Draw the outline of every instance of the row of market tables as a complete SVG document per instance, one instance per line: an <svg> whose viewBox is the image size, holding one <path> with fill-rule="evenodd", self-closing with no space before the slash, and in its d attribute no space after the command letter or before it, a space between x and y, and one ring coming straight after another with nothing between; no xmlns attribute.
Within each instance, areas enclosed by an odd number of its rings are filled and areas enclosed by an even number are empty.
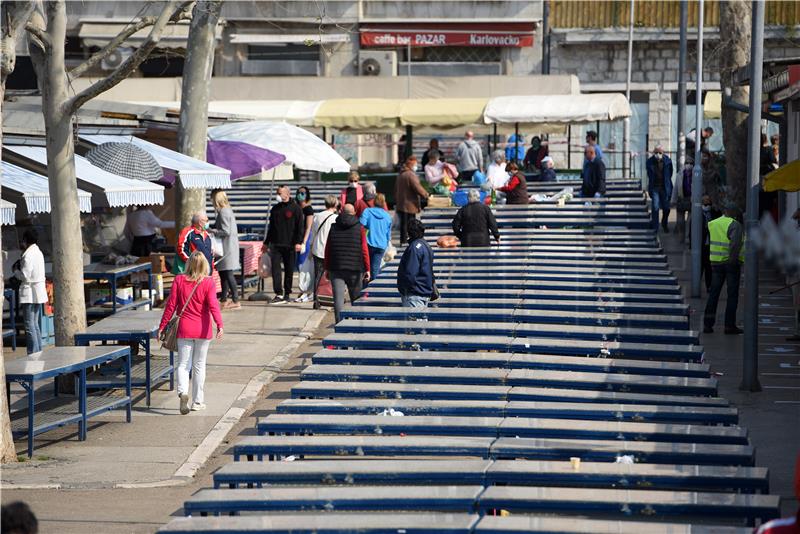
<svg viewBox="0 0 800 534"><path fill-rule="evenodd" d="M537 216L538 206L526 208L499 207L503 245L482 249L436 249L435 270L442 297L425 310L402 309L394 286L398 260L387 266L356 303L348 307L285 401L274 412L259 418L254 433L232 444L233 460L213 473L213 487L201 490L184 502L185 517L171 521L160 533L327 532L454 532L743 533L778 514L779 498L769 494L768 471L756 466L756 453L734 407L718 395L718 384L704 360L697 332L690 331L686 304L654 233L634 225L602 226L593 218L559 228L541 228L513 222ZM437 210L424 215L431 242L447 231L445 222L453 211ZM623 206L631 220L647 216L641 197Z"/></svg>

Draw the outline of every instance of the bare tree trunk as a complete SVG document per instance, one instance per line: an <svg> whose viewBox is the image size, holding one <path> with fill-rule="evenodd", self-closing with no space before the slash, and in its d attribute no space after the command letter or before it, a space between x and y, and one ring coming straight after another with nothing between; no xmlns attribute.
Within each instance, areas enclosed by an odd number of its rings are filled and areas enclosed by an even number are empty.
<svg viewBox="0 0 800 534"><path fill-rule="evenodd" d="M6 2L2 5L1 25L0 58L0 142L2 138L2 103L4 99L7 78L14 71L16 56L16 46L23 32L23 28L33 11L34 5L32 1ZM8 404L4 366L4 356L2 338L0 338L0 464L15 462L17 457L10 425L10 408ZM0 276L0 301L4 306L5 300L3 296L4 284L4 278ZM2 330L2 313L0 313L0 330ZM0 236L0 248L2 248L2 240Z"/></svg>
<svg viewBox="0 0 800 534"><path fill-rule="evenodd" d="M206 155L208 117L208 105L216 39L215 31L221 10L222 0L204 0L196 3L194 9L188 37L187 50L183 71L180 121L178 133L178 151L189 156L205 161ZM176 216L176 228L188 226L193 213L205 210L205 189L186 189L181 186L178 190L178 212Z"/></svg>
<svg viewBox="0 0 800 534"><path fill-rule="evenodd" d="M724 0L719 2L720 16L720 48L718 52L721 90L725 93L726 88L730 88L733 101L746 104L749 100L749 87L736 85L733 80L736 70L747 65L750 59L752 4L746 0ZM747 145L748 141L747 122L748 114L723 106L721 112L728 192L728 199L734 202L744 211L746 194L747 172Z"/></svg>
<svg viewBox="0 0 800 534"><path fill-rule="evenodd" d="M83 252L74 158L74 144L72 132L73 116L84 103L114 86L129 76L156 46L166 25L181 18L191 2L167 2L158 18L147 19L148 24L152 23L152 29L146 40L134 54L106 77L99 80L77 94L70 96L65 61L65 46L67 15L64 0L53 0L45 3L43 15L37 9L26 28L30 35L30 53L39 80L46 131L49 191L51 201L54 283L56 345L73 345L75 334L86 328L86 313L83 286ZM111 50L106 46L97 57L109 54ZM118 47L123 39L114 39ZM88 60L89 65L98 58L94 57Z"/></svg>

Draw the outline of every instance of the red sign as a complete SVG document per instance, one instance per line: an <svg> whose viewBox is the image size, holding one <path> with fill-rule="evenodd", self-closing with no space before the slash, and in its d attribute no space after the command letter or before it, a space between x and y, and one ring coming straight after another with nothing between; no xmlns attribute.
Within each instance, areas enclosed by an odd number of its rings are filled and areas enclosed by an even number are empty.
<svg viewBox="0 0 800 534"><path fill-rule="evenodd" d="M514 24L520 28L509 28L509 24L497 25L472 25L468 24L448 25L419 24L409 28L385 27L376 26L372 27L362 27L360 31L360 45L366 47L432 47L436 46L487 47L510 47L517 48L533 46L534 36L532 25Z"/></svg>

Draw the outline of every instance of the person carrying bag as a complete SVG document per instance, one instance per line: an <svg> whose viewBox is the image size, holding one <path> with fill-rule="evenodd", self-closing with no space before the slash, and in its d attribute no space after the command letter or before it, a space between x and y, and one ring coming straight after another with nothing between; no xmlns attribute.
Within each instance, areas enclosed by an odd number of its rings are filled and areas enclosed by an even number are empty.
<svg viewBox="0 0 800 534"><path fill-rule="evenodd" d="M180 414L185 415L192 411L205 410L204 397L204 387L207 353L212 337L212 318L217 327L216 339L221 339L223 335L223 324L214 281L209 274L209 264L202 252L196 251L190 255L185 274L176 277L163 313L159 330L159 335L164 347L178 352L178 359L176 367L177 389L180 402ZM189 369L191 364L193 369L192 390L192 403L189 407ZM175 314L179 308L181 313Z"/></svg>

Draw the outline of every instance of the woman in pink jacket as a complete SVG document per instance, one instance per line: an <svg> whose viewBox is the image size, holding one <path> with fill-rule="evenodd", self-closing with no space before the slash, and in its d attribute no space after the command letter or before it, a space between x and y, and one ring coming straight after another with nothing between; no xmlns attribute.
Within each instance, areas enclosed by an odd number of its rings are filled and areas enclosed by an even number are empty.
<svg viewBox="0 0 800 534"><path fill-rule="evenodd" d="M212 337L212 318L217 327L216 339L221 339L223 335L223 324L213 278L207 275L210 271L207 259L200 251L194 251L186 265L185 273L176 277L162 316L159 332L164 329L175 312L180 316L177 335L178 340L177 389L180 401L180 411L183 416L190 412L205 409L204 398L204 387L207 353ZM193 392L191 409L189 405L189 365L193 366Z"/></svg>

